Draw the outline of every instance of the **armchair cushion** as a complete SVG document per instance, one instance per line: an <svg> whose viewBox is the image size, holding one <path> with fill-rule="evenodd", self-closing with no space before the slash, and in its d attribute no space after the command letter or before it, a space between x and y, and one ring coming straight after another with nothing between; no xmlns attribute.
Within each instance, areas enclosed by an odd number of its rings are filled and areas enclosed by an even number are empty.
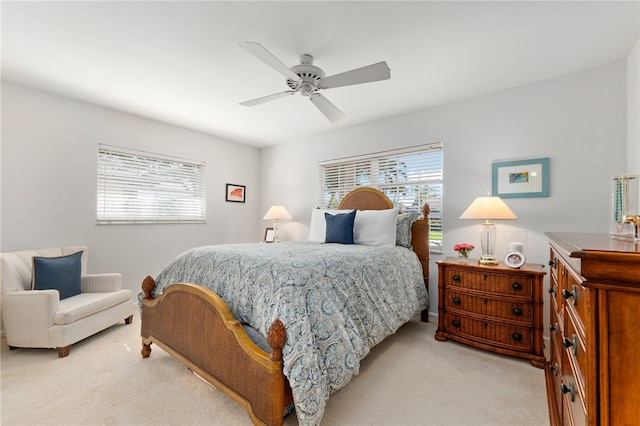
<svg viewBox="0 0 640 426"><path fill-rule="evenodd" d="M66 325L110 308L124 302L129 302L133 299L130 289L120 290L120 291L104 293L83 293L71 298L60 301L59 309L55 313L53 319L54 324L59 325Z"/></svg>
<svg viewBox="0 0 640 426"><path fill-rule="evenodd" d="M40 290L53 289L59 291L61 300L80 294L82 289L81 272L81 260L83 252L79 251L70 255L55 257L49 257L33 256L33 290Z"/></svg>

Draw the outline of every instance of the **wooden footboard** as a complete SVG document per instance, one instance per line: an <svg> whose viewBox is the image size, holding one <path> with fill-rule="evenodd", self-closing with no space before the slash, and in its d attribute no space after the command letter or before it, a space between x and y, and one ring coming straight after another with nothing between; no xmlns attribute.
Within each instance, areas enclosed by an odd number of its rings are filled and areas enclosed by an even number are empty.
<svg viewBox="0 0 640 426"><path fill-rule="evenodd" d="M213 292L203 287L191 284L172 284L155 300L152 295L155 285L153 278L147 276L142 285L144 296L141 317L142 356L147 359L151 352L151 344L155 343L204 379L233 398L245 407L254 424L282 425L285 411L293 402L290 386L282 371L282 349L287 339L285 327L280 320L276 320L269 330L268 342L272 350L270 355L253 342L238 321L234 319L225 302Z"/></svg>

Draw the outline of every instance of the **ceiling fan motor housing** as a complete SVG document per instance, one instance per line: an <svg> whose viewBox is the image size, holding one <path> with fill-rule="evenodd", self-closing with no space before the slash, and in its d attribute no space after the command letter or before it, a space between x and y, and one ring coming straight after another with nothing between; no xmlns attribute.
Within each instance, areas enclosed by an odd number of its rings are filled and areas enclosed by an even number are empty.
<svg viewBox="0 0 640 426"><path fill-rule="evenodd" d="M313 56L306 54L300 55L300 64L294 66L289 69L300 77L300 81L295 81L291 79L287 79L287 84L291 89L300 91L302 95L309 96L314 92L318 91L317 82L326 76L323 70L313 65Z"/></svg>

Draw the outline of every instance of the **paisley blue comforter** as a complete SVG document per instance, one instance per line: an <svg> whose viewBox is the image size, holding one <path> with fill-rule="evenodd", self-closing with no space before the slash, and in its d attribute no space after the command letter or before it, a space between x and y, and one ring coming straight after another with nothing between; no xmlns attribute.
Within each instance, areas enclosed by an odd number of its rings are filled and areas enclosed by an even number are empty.
<svg viewBox="0 0 640 426"><path fill-rule="evenodd" d="M280 318L286 326L288 339L283 351L284 371L291 385L298 419L301 424L319 424L330 393L344 386L359 371L360 361L373 347L426 307L428 302L421 266L414 252L404 247L379 247L301 242L283 242L278 244L237 244L209 246L192 249L179 256L157 276L156 294L175 282L188 282L203 285L216 293L227 303L235 318L252 326L265 336L274 319Z"/></svg>

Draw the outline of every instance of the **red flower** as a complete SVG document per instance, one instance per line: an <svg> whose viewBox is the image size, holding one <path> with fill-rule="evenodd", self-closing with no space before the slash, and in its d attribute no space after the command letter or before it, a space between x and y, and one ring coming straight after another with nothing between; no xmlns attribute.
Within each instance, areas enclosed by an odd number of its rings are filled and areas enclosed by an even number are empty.
<svg viewBox="0 0 640 426"><path fill-rule="evenodd" d="M453 249L461 254L459 255L461 255L466 258L469 254L475 247L473 244L463 243L459 244L456 244Z"/></svg>

